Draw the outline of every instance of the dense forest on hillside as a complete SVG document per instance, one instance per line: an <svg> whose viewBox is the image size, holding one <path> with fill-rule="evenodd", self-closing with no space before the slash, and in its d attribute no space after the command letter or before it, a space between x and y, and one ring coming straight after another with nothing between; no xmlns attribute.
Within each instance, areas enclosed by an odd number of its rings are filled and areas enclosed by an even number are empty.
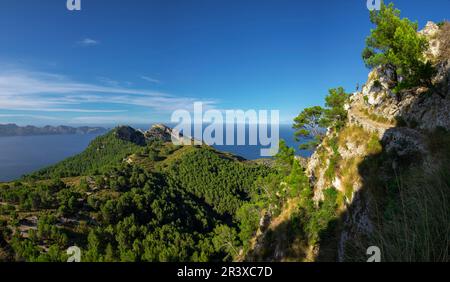
<svg viewBox="0 0 450 282"><path fill-rule="evenodd" d="M74 245L82 247L82 261L215 261L230 260L238 255L238 250L242 242L239 238L239 215L241 209L255 191L254 180L274 172L272 168L241 161L236 157L218 152L207 146L176 148L171 143L154 142L144 145L121 139L116 133L124 128L119 128L94 140L86 151L57 165L13 183L3 184L0 190L0 225L2 237L1 260L50 261L63 261L67 260L66 249Z"/></svg>
<svg viewBox="0 0 450 282"><path fill-rule="evenodd" d="M261 221L261 217L277 217L288 200L302 195L303 215L306 225L293 225L310 234L312 241L324 229L336 203L336 195L330 189L330 197L318 209L314 206L311 189L303 169L294 156L294 150L281 142L280 151L271 165L248 161L226 153L219 152L208 146L189 146L181 147L153 139L145 145L137 144L136 138L124 138L116 132L123 132L124 128L118 128L105 135L94 140L86 151L57 165L0 187L0 226L2 236L0 254L2 260L31 261L67 261L66 249L74 245L82 248L82 261L224 261L249 259L253 251L255 234L268 223ZM89 162L95 170L77 170L90 154ZM94 154L100 148L104 148L107 144L112 145L111 150L103 150L103 154ZM119 159L117 152L124 153Z"/></svg>
<svg viewBox="0 0 450 282"><path fill-rule="evenodd" d="M98 137L91 142L87 149L80 154L65 160L55 165L29 175L28 178L35 179L46 179L58 177L67 177L83 175L95 175L101 172L105 172L128 156L142 149L140 143L131 142L117 137L120 129L121 128L117 128L104 135Z"/></svg>
<svg viewBox="0 0 450 282"><path fill-rule="evenodd" d="M323 105L304 109L294 120L295 137L312 140L301 147L315 150L308 160L295 156L295 150L281 140L278 154L271 160L248 161L205 145L176 146L170 142L170 129L161 125L144 133L127 126L121 126L94 140L83 153L11 183L0 184L0 261L66 261L68 247L77 246L81 249L81 260L87 262L196 261L367 261L367 247L374 246L381 250L380 258L384 261L449 261L450 255L450 82L450 22L428 23L425 32L419 32L417 24L401 16L392 4L370 14L373 25L361 58L371 71L367 83L359 92L349 93L342 87L330 88ZM429 52L432 40L443 49L434 55Z"/></svg>

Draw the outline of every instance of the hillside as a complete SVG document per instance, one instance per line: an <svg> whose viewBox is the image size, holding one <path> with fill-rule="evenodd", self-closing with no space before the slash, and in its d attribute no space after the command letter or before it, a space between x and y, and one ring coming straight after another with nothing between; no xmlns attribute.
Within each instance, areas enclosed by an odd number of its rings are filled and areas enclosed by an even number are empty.
<svg viewBox="0 0 450 282"><path fill-rule="evenodd" d="M94 140L85 151L78 155L13 182L0 185L0 261L29 261L58 262L67 260L66 250L71 246L80 246L83 262L136 262L159 261L206 262L234 261L241 262L368 262L371 249L379 250L382 262L449 262L450 255L450 22L429 23L420 32L418 24L400 16L400 12L391 4L371 13L370 20L374 24L362 53L363 61L370 71L366 83L354 93L347 93L343 87L330 88L323 105L306 108L294 119L295 137L308 140L301 146L315 151L309 159L301 158L281 140L278 154L271 159L249 161L229 153L224 153L204 144L196 145L188 138L190 145L180 146L172 144L173 138L187 138L167 126L159 124L144 132L128 126L120 126Z"/></svg>
<svg viewBox="0 0 450 282"><path fill-rule="evenodd" d="M263 261L365 261L369 258L366 252L371 245L380 248L382 261L448 261L450 241L450 76L449 22L436 25L430 21L419 34L424 36L429 43L425 56L435 69L429 83L415 87L408 87L398 90L398 78L392 65L383 65L375 68L370 72L367 82L360 91L345 97L341 117L346 117L338 127L330 127L317 145L315 152L304 168L308 183L302 185L304 193L291 198L279 215L258 231L253 249L245 259ZM306 112L312 116L315 112L311 110ZM304 122L304 115L297 120Z"/></svg>
<svg viewBox="0 0 450 282"><path fill-rule="evenodd" d="M76 176L95 175L101 172L104 172L120 163L125 158L131 154L139 151L145 144L143 134L130 127L118 127L104 135L98 137L92 141L86 150L75 156L67 159L53 166L44 169L32 174L27 178L38 179L47 179L57 177L69 177Z"/></svg>
<svg viewBox="0 0 450 282"><path fill-rule="evenodd" d="M82 261L215 261L230 260L239 253L239 211L249 200L255 190L254 181L273 172L270 168L249 162L227 153L219 152L208 146L175 146L170 143L170 131L160 132L161 126L154 127L145 133L126 126L121 126L94 140L83 153L13 183L0 186L0 260L11 261L67 261L66 248L75 245L82 247Z"/></svg>
<svg viewBox="0 0 450 282"><path fill-rule="evenodd" d="M362 260L366 258L364 251L369 246L378 246L382 252L382 258L387 261L444 261L449 259L449 242L450 228L449 224L450 180L448 173L450 169L450 133L450 83L450 57L442 57L448 50L436 48L436 46L448 46L448 37L444 40L435 42L449 27L448 23L439 28L436 24L430 22L421 33L426 35L431 44L429 54L435 54L428 58L434 62L436 70L431 86L422 86L397 92L392 91L393 71L386 67L377 68L370 73L368 81L361 91L351 97L348 107L348 123L342 131L328 135L325 140L337 138L339 160L334 165L335 174L327 179L322 173L323 169L315 161L311 161L308 170L309 174L317 180L313 183L317 200L323 198L322 193L326 188L332 186L345 195L344 211L340 218L342 224L338 233L339 241L336 255L338 260ZM326 142L313 159L328 148Z"/></svg>

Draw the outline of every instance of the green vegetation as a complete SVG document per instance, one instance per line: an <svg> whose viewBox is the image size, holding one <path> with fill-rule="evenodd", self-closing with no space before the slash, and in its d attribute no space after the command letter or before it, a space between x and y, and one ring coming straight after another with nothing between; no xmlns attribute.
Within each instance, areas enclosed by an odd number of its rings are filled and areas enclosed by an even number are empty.
<svg viewBox="0 0 450 282"><path fill-rule="evenodd" d="M30 175L29 178L34 179L48 179L57 177L61 178L66 177L85 175L96 175L107 171L128 156L134 153L138 152L142 149L141 145L125 140L118 138L117 135L119 128L117 128L105 135L98 137L92 141L88 148L80 154L65 160L55 165L37 172Z"/></svg>
<svg viewBox="0 0 450 282"><path fill-rule="evenodd" d="M367 235L351 234L357 236L345 244L345 260L365 260L367 246L377 245L382 249L383 261L449 261L450 215L450 134L442 129L427 133L430 169L424 171L417 156L396 156L385 151L377 133L369 133L361 127L348 125L345 106L350 96L342 87L329 89L324 107L317 106L305 109L294 120L295 138L315 138L301 148L315 149L320 144L317 152L318 160L311 180L292 149L281 139L279 151L269 167L262 162L250 162L207 146L176 146L165 142L164 130L155 128L156 136L147 136L129 127L120 127L94 140L83 153L17 181L0 185L0 260L51 262L67 260L66 248L76 245L82 249L82 260L95 262L172 261L293 260L336 260L339 233L344 227L342 214L357 206L358 212L367 208L374 229ZM400 18L400 13L392 4L370 14L371 20L376 26L368 40L363 56L368 67L391 65L396 69L397 90L428 83L433 70L423 57L423 52L427 46L426 40L417 34L417 24ZM359 109L368 119L384 124L393 122L366 109ZM439 36L448 36L450 24L441 23ZM321 177L321 191L313 191L310 180L316 181ZM398 117L397 126L415 127ZM355 202L355 195L371 198L366 202ZM377 79L373 85L382 86Z"/></svg>
<svg viewBox="0 0 450 282"><path fill-rule="evenodd" d="M338 131L344 126L347 120L347 112L345 109L345 104L347 103L350 96L348 93L346 93L343 87L337 87L339 88L330 89L328 94L325 98L325 104L326 108L324 114L325 114L324 118L323 123L332 128Z"/></svg>
<svg viewBox="0 0 450 282"><path fill-rule="evenodd" d="M308 259L308 250L310 246L314 246L328 240L327 236L331 237L334 230L330 230L330 226L334 226L338 218L337 210L338 204L339 192L332 187L324 191L324 200L316 204L313 198L313 191L304 170L297 160L292 159L291 171L285 177L270 175L258 183L264 183L267 194L273 196L262 199L254 198L251 202L260 203L265 203L266 209L270 209L270 213L274 218L275 224L262 234L263 238L263 247L256 250L252 250L248 255L248 259L253 260L260 260L264 261L277 259L276 249L282 249L284 254L282 260L293 261L303 261ZM257 218L253 217L253 225L247 225L254 228L253 232L249 232L246 234L255 234L258 227L257 222ZM248 235L245 239L251 239Z"/></svg>
<svg viewBox="0 0 450 282"><path fill-rule="evenodd" d="M239 163L219 156L212 150L204 149L194 150L176 161L165 171L170 185L181 187L185 191L201 199L218 213L222 215L226 214L230 215L234 215L239 207L243 204L251 190L255 179L259 176L266 175L269 170L263 167Z"/></svg>
<svg viewBox="0 0 450 282"><path fill-rule="evenodd" d="M392 3L387 6L383 4L380 11L373 10L370 17L371 21L377 27L371 31L371 35L366 39L366 47L363 52L363 59L367 66L371 68L383 65L390 65L394 67L397 75L397 90L422 85L430 85L432 76L434 72L432 65L424 60L424 52L428 46L428 42L425 37L418 34L418 24L412 22L406 18L401 19L399 10L394 8Z"/></svg>
<svg viewBox="0 0 450 282"><path fill-rule="evenodd" d="M336 176L336 169L341 157L338 151L338 146L337 139L338 138L334 137L328 140L328 146L332 149L332 153L329 159L329 163L328 167L325 172L325 176L328 181L333 181L335 176Z"/></svg>
<svg viewBox="0 0 450 282"><path fill-rule="evenodd" d="M313 137L314 140L303 144L299 147L302 149L315 149L319 143L320 144L324 137L326 128L330 128L334 130L339 130L344 126L347 119L347 112L344 107L350 95L345 92L344 88L338 87L339 88L330 89L328 94L325 99L325 108L318 106L316 106L304 109L294 120L293 128L298 130L295 134L297 140L302 137Z"/></svg>
<svg viewBox="0 0 450 282"><path fill-rule="evenodd" d="M361 111L365 116L371 120L379 123L388 124L394 124L394 122L389 119L385 117L374 113L374 112L367 108L365 108L361 110ZM368 96L363 96L366 97Z"/></svg>
<svg viewBox="0 0 450 282"><path fill-rule="evenodd" d="M272 168L244 161L232 155L218 152L207 146L193 146L179 147L153 140L146 144L135 144L140 135L128 130L120 133L116 130L94 140L86 151L55 166L26 178L0 187L0 204L1 233L0 260L35 261L64 261L68 258L65 252L68 247L76 245L82 248L82 261L217 261L234 259L242 247L246 245L259 218L259 211L252 210L248 200L259 191L254 184L257 179L276 173ZM78 180L70 183L60 176L77 176Z"/></svg>
<svg viewBox="0 0 450 282"><path fill-rule="evenodd" d="M287 146L285 141L284 140L280 140L279 149L278 153L275 157L277 167L280 172L285 175L289 174L290 170L292 169L293 161L295 155L295 151L294 149Z"/></svg>
<svg viewBox="0 0 450 282"><path fill-rule="evenodd" d="M373 84L373 86L377 88L381 88L382 86L381 82L379 80L375 80Z"/></svg>

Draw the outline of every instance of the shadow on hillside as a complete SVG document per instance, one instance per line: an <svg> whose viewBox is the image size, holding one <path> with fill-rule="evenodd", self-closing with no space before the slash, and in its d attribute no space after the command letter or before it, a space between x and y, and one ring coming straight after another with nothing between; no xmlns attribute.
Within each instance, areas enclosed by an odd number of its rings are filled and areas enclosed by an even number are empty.
<svg viewBox="0 0 450 282"><path fill-rule="evenodd" d="M443 80L437 83L435 87L427 91L416 91L409 106L396 117L401 123L396 127L389 129L385 132L381 141L382 151L378 154L368 156L357 166L361 181L361 186L353 195L351 202L337 220L338 226L334 222L329 224L327 229L320 235L320 247L317 257L317 261L367 261L371 255L367 254L367 249L372 246L380 248L382 261L449 261L450 229L450 133L444 128L450 128L450 100L448 75ZM432 131L420 129L424 122Z"/></svg>
<svg viewBox="0 0 450 282"><path fill-rule="evenodd" d="M316 261L367 261L372 254L367 254L368 248L374 246L380 248L381 261L449 261L450 229L450 133L443 128L450 128L450 86L447 74L430 89L419 88L404 92L388 102L401 103L404 110L397 114L398 125L385 131L381 140L382 149L380 153L366 156L359 164L357 170L360 180L359 187L354 187L355 191L346 204L345 212L327 224L327 228L319 233L319 248L311 251ZM268 245L263 246L264 254L256 259L261 261L302 260L308 255L306 251L295 253L295 236L305 238L305 234L298 233L294 236L276 237L292 229L293 218L282 223L266 237ZM448 73L448 64L443 64L443 70ZM425 130L420 128L431 128L434 130Z"/></svg>
<svg viewBox="0 0 450 282"><path fill-rule="evenodd" d="M367 254L368 248L374 246L380 248L381 261L449 261L450 231L450 132L443 128L450 129L450 96L449 65L447 61L441 65L440 74L441 79L429 89L419 88L405 92L392 98L391 103L402 103L403 110L395 117L398 122L397 126L386 130L381 140L382 149L380 153L366 156L358 166L357 171L360 177L360 186L346 202L344 212L330 222L326 223L326 227L319 235L319 247L309 251L306 242L307 235L295 229L297 225L304 224L294 218L287 220L266 234L259 244L258 255L250 258L254 261L302 261L306 260L325 261L367 261L372 254ZM420 128L431 128L434 130L424 130Z"/></svg>
<svg viewBox="0 0 450 282"><path fill-rule="evenodd" d="M449 257L448 249L450 234L450 169L450 133L438 130L425 139L424 144L436 143L437 150L430 153L449 159L440 163L435 172L426 173L422 168L425 160L420 153L413 150L397 155L398 151L413 146L398 140L400 146L392 152L388 151L392 136L409 130L398 126L387 131L383 139L383 149L381 153L368 156L358 165L358 171L361 177L361 188L353 194L351 203L347 204L346 211L328 223L326 228L319 233L319 248L309 250L305 234L296 226L302 224L298 219L292 218L283 222L273 230L266 232L257 250L247 259L251 261L307 261L312 260L321 262L354 261L364 262L368 260L367 249L372 246L380 248L382 261L448 261Z"/></svg>
<svg viewBox="0 0 450 282"><path fill-rule="evenodd" d="M296 261L300 258L305 258L307 255L307 245L300 239L304 236L298 236L299 234L298 226L294 225L291 219L282 222L275 228L266 230L262 236L258 237L255 249L248 254L245 259L246 261L259 262Z"/></svg>

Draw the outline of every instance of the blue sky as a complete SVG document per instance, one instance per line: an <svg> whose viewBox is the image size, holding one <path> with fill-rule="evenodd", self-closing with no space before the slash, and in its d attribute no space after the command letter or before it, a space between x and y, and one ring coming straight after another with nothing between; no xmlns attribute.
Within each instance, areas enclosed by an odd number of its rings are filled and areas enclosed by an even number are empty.
<svg viewBox="0 0 450 282"><path fill-rule="evenodd" d="M368 74L360 55L371 26L365 0L325 0L321 1L279 0L108 0L82 0L82 11L67 11L66 0L2 0L0 10L0 123L35 124L104 125L167 122L173 109L191 109L193 101L204 101L210 108L225 109L279 109L282 122L289 123L304 107L321 104L329 88L341 86L353 92L357 83L364 84ZM428 20L441 21L449 16L450 0L396 0L396 6L402 10L402 15L419 22L421 28Z"/></svg>

